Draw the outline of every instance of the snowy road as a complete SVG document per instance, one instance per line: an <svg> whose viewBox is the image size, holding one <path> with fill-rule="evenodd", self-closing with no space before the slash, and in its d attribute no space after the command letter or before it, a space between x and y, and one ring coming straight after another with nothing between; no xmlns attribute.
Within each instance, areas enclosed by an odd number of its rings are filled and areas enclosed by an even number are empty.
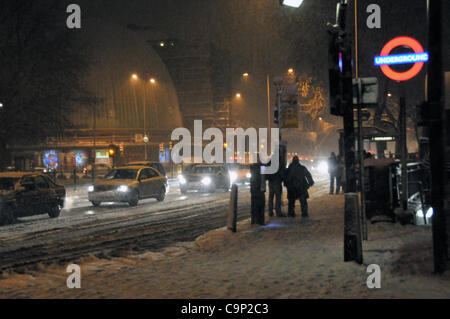
<svg viewBox="0 0 450 319"><path fill-rule="evenodd" d="M178 188L173 187L167 196L165 202L161 203L153 199L141 201L137 207L130 207L126 204L104 204L100 207L92 207L82 190L75 193L67 199L65 207L58 219L49 219L46 215L24 218L12 225L0 227L0 270L12 268L18 269L44 262L57 261L73 261L82 256L93 254L104 256L117 256L132 251L157 250L179 241L190 241L210 230L225 226L226 220L226 213L229 203L229 193L200 194L196 193L180 194ZM239 221L250 217L250 201L249 186L240 187L238 217ZM325 177L316 177L316 185L311 191L311 195L327 192L327 183Z"/></svg>

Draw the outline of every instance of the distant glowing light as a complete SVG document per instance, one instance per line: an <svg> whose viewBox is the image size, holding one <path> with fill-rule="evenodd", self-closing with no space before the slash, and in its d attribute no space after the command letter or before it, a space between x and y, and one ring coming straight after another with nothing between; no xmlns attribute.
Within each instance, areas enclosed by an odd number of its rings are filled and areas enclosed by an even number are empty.
<svg viewBox="0 0 450 319"><path fill-rule="evenodd" d="M236 172L230 172L229 177L230 175L230 182L231 184L235 183L236 179L237 181L237 177L238 177Z"/></svg>
<svg viewBox="0 0 450 319"><path fill-rule="evenodd" d="M150 83L155 84L156 82L157 81L153 78L151 78L150 81Z"/></svg>
<svg viewBox="0 0 450 319"><path fill-rule="evenodd" d="M303 0L280 0L281 4L287 6L293 7L296 8L300 7L301 3L302 5Z"/></svg>
<svg viewBox="0 0 450 319"><path fill-rule="evenodd" d="M328 172L328 164L325 162L321 162L318 167L319 172L323 174L329 173Z"/></svg>
<svg viewBox="0 0 450 319"><path fill-rule="evenodd" d="M241 98L243 96L239 93L237 93L236 96L237 98Z"/></svg>
<svg viewBox="0 0 450 319"><path fill-rule="evenodd" d="M244 72L243 77L248 77L249 75L249 73L245 73Z"/></svg>
<svg viewBox="0 0 450 319"><path fill-rule="evenodd" d="M293 68L289 68L288 71L289 74L293 74L294 73L294 69Z"/></svg>
<svg viewBox="0 0 450 319"><path fill-rule="evenodd" d="M208 186L212 183L212 179L210 177L207 177L203 178L201 182L203 185Z"/></svg>
<svg viewBox="0 0 450 319"><path fill-rule="evenodd" d="M138 79L138 75L136 74L132 74L131 78L134 80L137 80Z"/></svg>
<svg viewBox="0 0 450 319"><path fill-rule="evenodd" d="M432 207L431 207L427 210L426 214L426 218L430 218L432 217L434 212ZM417 216L420 218L423 218L424 217L423 212L422 208L421 210L420 208L417 212Z"/></svg>

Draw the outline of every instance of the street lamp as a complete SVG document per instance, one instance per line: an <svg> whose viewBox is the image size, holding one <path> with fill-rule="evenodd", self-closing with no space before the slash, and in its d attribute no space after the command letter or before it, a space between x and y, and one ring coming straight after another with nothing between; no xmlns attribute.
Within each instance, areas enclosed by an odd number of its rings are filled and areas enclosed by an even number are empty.
<svg viewBox="0 0 450 319"><path fill-rule="evenodd" d="M236 98L240 99L242 97L241 93L236 93Z"/></svg>
<svg viewBox="0 0 450 319"><path fill-rule="evenodd" d="M289 68L288 70L288 74L291 75L295 74L294 73L294 69L293 68Z"/></svg>
<svg viewBox="0 0 450 319"><path fill-rule="evenodd" d="M148 156L147 145L149 142L149 137L147 136L146 127L146 116L147 106L145 95L146 89L144 86L144 99L145 97L144 106L144 140L143 138L144 144L144 152L145 160L148 160ZM149 82L153 85L156 84L156 79L154 78L150 78Z"/></svg>
<svg viewBox="0 0 450 319"><path fill-rule="evenodd" d="M298 8L302 4L303 0L280 0L280 4L286 6L288 6Z"/></svg>

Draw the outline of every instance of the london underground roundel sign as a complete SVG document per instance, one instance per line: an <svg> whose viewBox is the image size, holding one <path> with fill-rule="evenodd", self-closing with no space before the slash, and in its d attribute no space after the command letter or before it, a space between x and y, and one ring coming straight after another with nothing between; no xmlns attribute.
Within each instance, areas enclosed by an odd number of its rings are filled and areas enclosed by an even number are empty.
<svg viewBox="0 0 450 319"><path fill-rule="evenodd" d="M383 73L389 78L396 81L406 81L416 76L422 69L424 65L429 59L429 54L426 52L418 41L410 37L403 36L392 39L384 46L381 52L380 56L375 57L375 65L380 67ZM390 65L395 65L398 64L414 64L408 71L402 72L397 72L391 69ZM406 46L412 49L414 53L391 55L390 54L394 49L401 46Z"/></svg>

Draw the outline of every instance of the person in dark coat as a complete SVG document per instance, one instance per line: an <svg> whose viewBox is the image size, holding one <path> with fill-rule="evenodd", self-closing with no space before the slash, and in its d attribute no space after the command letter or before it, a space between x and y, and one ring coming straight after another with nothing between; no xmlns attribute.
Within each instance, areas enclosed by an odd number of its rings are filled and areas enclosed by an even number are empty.
<svg viewBox="0 0 450 319"><path fill-rule="evenodd" d="M332 195L334 192L335 187L334 186L336 178L338 166L338 162L336 156L334 152L333 151L328 159L328 172L330 176L330 190L329 194Z"/></svg>
<svg viewBox="0 0 450 319"><path fill-rule="evenodd" d="M308 206L307 199L309 198L308 189L314 185L314 181L311 174L305 166L301 165L297 156L295 156L292 162L289 166L286 172L285 179L285 184L287 188L288 192L288 198L289 204L288 217L295 217L295 202L298 198L300 200L301 208L303 217L308 217Z"/></svg>
<svg viewBox="0 0 450 319"><path fill-rule="evenodd" d="M280 170L273 174L266 175L266 179L268 180L269 184L269 202L268 206L269 210L269 215L270 217L274 216L273 210L274 206L274 198L275 200L275 211L277 217L286 217L282 212L282 188L283 176L281 168Z"/></svg>

